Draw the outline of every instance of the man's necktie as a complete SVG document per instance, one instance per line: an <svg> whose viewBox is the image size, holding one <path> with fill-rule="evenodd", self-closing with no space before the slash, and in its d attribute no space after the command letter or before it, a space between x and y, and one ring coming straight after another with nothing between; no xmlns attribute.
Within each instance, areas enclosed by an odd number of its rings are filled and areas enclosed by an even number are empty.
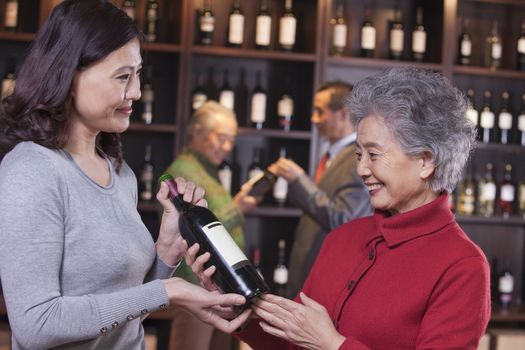
<svg viewBox="0 0 525 350"><path fill-rule="evenodd" d="M314 180L314 181L316 185L319 181L323 173L326 168L328 160L329 160L329 155L327 151L320 160L317 168Z"/></svg>

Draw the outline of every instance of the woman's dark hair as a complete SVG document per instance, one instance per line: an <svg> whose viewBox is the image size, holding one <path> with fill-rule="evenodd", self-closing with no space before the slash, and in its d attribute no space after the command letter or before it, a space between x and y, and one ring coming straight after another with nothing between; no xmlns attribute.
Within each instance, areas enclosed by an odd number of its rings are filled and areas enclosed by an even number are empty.
<svg viewBox="0 0 525 350"><path fill-rule="evenodd" d="M26 58L16 77L16 86L12 94L4 98L0 106L0 159L17 144L23 141L31 141L51 149L62 149L68 140L68 119L72 106L72 86L76 73L105 57L135 38L141 39L140 31L130 18L122 11L107 0L65 0L53 9L49 17L37 34L30 48ZM97 139L97 145L102 151L116 159L115 166L118 172L122 163L122 149L119 134L101 132Z"/></svg>

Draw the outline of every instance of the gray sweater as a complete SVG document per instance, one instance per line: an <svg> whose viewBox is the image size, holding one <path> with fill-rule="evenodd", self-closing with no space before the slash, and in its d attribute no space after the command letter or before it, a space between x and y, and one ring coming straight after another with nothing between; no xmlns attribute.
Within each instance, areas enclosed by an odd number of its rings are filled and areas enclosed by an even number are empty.
<svg viewBox="0 0 525 350"><path fill-rule="evenodd" d="M137 200L136 179L128 165L123 165L119 176L115 173L112 162L108 159L111 175L111 185L103 188L85 175L66 151L48 149L31 142L22 142L6 155L0 165L0 275L13 337L13 349L44 349L56 347L62 349L144 349L142 318L149 312L165 307L169 303L166 291L159 278L168 278L174 270L158 258L151 235L142 222L136 207Z"/></svg>

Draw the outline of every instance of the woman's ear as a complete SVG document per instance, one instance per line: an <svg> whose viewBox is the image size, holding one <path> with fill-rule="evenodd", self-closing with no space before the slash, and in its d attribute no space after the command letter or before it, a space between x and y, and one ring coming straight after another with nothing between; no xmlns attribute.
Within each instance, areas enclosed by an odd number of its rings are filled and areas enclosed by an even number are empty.
<svg viewBox="0 0 525 350"><path fill-rule="evenodd" d="M425 151L421 156L421 166L420 175L421 179L426 180L433 174L435 169L435 165L434 158L431 152Z"/></svg>

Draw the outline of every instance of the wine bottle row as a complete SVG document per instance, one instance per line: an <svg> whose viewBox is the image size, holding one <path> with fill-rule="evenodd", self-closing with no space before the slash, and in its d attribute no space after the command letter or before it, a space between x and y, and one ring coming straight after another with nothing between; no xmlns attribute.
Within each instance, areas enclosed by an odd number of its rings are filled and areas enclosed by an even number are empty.
<svg viewBox="0 0 525 350"><path fill-rule="evenodd" d="M466 176L456 189L455 193L451 197L451 207L458 215L467 216L478 215L486 217L500 216L504 218L508 218L516 214L525 219L525 177L517 183L514 180L512 174L512 164L505 164L503 180L497 185L494 175L494 164L488 161L485 165L484 175L478 179L473 176L472 165L467 169ZM457 203L455 203L455 196L457 196Z"/></svg>
<svg viewBox="0 0 525 350"><path fill-rule="evenodd" d="M145 14L145 19L142 28L146 42L156 42L158 39L158 29L159 9L159 5L158 0L147 0L146 5ZM124 0L122 4L122 9L127 13L129 17L135 21L137 21L137 5L135 0Z"/></svg>
<svg viewBox="0 0 525 350"><path fill-rule="evenodd" d="M494 103L493 94L491 90L485 90L483 93L483 102L481 108L477 109L475 105L475 89L469 88L466 93L470 103L466 116L476 125L478 133L478 138L482 143L520 144L525 147L525 93L522 94L520 111L517 113L513 113L510 102L511 96L508 91L503 91L499 97L500 107L496 114L495 108L493 107Z"/></svg>
<svg viewBox="0 0 525 350"><path fill-rule="evenodd" d="M245 19L240 0L234 0L231 10L228 17L228 27L226 37L226 42L229 47L240 47L244 45L245 41L246 25L255 24L255 35L254 40L256 49L269 49L272 45L272 22L274 19L267 0L261 0L255 21ZM292 0L284 0L284 13L279 17L278 44L280 49L290 51L294 48L296 41L297 23L297 19L293 11L293 5ZM198 15L198 44L207 46L214 45L215 27L216 18L213 9L211 0L205 0L204 4ZM244 2L243 6L251 6L251 0Z"/></svg>
<svg viewBox="0 0 525 350"><path fill-rule="evenodd" d="M278 295L282 296L286 296L286 290L288 282L288 269L286 263L286 242L284 239L280 239L277 244L277 263L274 268L272 274L273 288L273 292ZM252 252L252 262L258 273L262 276L261 263L261 252L259 248L254 248Z"/></svg>
<svg viewBox="0 0 525 350"><path fill-rule="evenodd" d="M292 131L295 111L294 106L295 104L293 95L287 83L284 84L284 90L277 101L275 107L277 114L275 121L268 120L268 112L269 102L267 91L264 85L261 71L256 72L255 86L248 95L249 102L247 105L247 111L243 109L244 103L238 103L237 99L243 97L248 89L245 84L244 77L244 72L240 73L239 85L235 88L230 84L228 68L224 70L222 84L216 97L212 92L216 90L214 86L205 85L204 76L202 73L196 75L196 81L191 96L191 105L193 112L197 109L206 101L212 99L217 99L220 104L235 111L241 125L252 126L258 129L262 129L268 125L276 127L284 131ZM249 115L249 119L245 122L243 120L245 115ZM285 83L290 81L285 79Z"/></svg>

